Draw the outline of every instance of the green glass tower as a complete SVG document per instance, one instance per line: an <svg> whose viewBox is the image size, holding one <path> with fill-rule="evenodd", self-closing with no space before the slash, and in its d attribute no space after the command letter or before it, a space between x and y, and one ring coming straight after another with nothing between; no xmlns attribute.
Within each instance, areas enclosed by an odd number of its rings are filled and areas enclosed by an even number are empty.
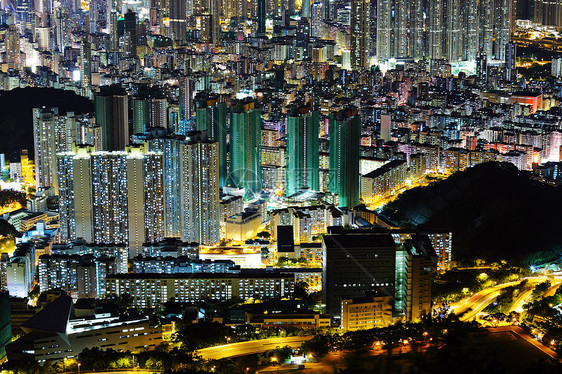
<svg viewBox="0 0 562 374"><path fill-rule="evenodd" d="M287 119L287 140L286 163L286 190L287 196L291 196L303 188L308 188L314 191L319 191L319 111L313 111L309 106L295 106L290 109Z"/></svg>
<svg viewBox="0 0 562 374"><path fill-rule="evenodd" d="M339 195L339 206L342 207L352 208L359 204L360 196L360 179L359 172L360 150L361 122L355 107L349 107L331 114L329 120L329 134L330 138L329 147L329 191L335 194Z"/></svg>
<svg viewBox="0 0 562 374"><path fill-rule="evenodd" d="M255 101L246 98L245 100L234 102L231 107L231 111L230 115L231 121L230 156L230 181L233 186L246 189L246 198L251 198L260 192L262 187L261 158L261 111L256 105Z"/></svg>
<svg viewBox="0 0 562 374"><path fill-rule="evenodd" d="M226 186L227 182L227 110L226 103L217 95L209 94L205 92L201 92L196 97L197 108L196 111L196 130L201 131L206 131L209 137L218 142L219 152L219 161L218 165L219 169L219 184L220 188Z"/></svg>
<svg viewBox="0 0 562 374"><path fill-rule="evenodd" d="M133 110L133 134L143 133L149 126L150 119L149 116L149 104L148 100L140 99L141 98L136 98L132 100Z"/></svg>

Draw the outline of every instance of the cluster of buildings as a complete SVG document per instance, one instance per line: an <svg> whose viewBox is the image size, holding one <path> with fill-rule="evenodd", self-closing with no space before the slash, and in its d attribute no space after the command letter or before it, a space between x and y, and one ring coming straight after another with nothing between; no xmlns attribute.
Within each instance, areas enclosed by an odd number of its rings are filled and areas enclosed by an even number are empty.
<svg viewBox="0 0 562 374"><path fill-rule="evenodd" d="M61 3L16 1L0 8L0 89L31 86L63 88L93 100L94 112L80 115L47 107L33 108L34 163L25 151L8 161L11 180L34 180L37 195L29 200L27 209L7 213L4 218L22 233L12 254L3 253L0 262L0 289L22 299L40 292L64 293L33 318L17 324L28 334L13 344L11 354L32 354L39 360L73 357L84 345L137 350L157 345L163 333L143 318L132 320L94 313L80 320L72 307L87 299L126 299L138 310L151 310L170 303L193 306L201 303L292 298L305 284L309 291L321 292L326 313L251 313L223 319L262 326L277 324L324 327L336 322L348 330L385 326L396 321L415 321L430 311L432 272L450 267L452 242L451 232L420 232L396 228L372 209L411 185L421 184L429 173L452 173L488 161L507 162L551 182L559 184L562 140L561 82L520 78L516 66L517 46L509 40L518 10L512 0L467 0L235 1L225 0L148 2L90 1ZM11 301L13 321L28 312L21 299ZM41 329L37 320L56 312L65 318ZM48 332L49 350L37 340ZM299 267L276 266L292 262ZM101 337L96 342L83 334ZM2 172L7 161L0 157Z"/></svg>

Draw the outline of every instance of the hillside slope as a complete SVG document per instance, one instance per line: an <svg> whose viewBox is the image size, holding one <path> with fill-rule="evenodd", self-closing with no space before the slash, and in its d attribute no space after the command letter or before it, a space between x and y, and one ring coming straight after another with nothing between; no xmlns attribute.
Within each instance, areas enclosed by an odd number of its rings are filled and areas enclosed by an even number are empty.
<svg viewBox="0 0 562 374"><path fill-rule="evenodd" d="M453 232L453 256L458 260L481 258L497 260L506 259L527 263L529 255L541 251L554 251L562 248L562 188L550 186L531 179L527 174L519 172L513 165L491 162L456 173L447 179L428 186L407 191L385 208L384 214L399 224L416 226L427 229L445 229Z"/></svg>

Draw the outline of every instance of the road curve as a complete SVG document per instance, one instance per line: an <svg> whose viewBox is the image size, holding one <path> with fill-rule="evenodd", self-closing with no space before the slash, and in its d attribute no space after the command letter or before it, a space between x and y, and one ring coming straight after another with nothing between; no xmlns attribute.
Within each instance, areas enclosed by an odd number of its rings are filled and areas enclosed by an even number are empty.
<svg viewBox="0 0 562 374"><path fill-rule="evenodd" d="M273 338L259 340L255 340L246 342L234 343L218 346L206 348L197 351L198 355L207 360L217 360L225 358L237 357L242 356L260 353L280 347L289 346L292 348L297 348L304 342L311 339L314 336L306 336L302 337L295 337Z"/></svg>

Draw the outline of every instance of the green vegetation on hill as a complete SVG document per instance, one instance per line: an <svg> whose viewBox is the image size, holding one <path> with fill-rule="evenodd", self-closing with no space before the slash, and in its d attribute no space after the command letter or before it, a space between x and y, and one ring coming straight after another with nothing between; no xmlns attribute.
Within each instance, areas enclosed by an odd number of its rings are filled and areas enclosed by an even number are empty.
<svg viewBox="0 0 562 374"><path fill-rule="evenodd" d="M560 208L562 204L562 188L544 184L519 171L511 164L492 162L478 165L463 172L458 172L447 179L425 187L421 187L406 191L396 200L386 206L383 213L400 225L415 226L425 229L443 229L453 231L453 257L461 263L480 258L495 261L506 260L522 264L538 264L545 261L557 259L562 251Z"/></svg>

